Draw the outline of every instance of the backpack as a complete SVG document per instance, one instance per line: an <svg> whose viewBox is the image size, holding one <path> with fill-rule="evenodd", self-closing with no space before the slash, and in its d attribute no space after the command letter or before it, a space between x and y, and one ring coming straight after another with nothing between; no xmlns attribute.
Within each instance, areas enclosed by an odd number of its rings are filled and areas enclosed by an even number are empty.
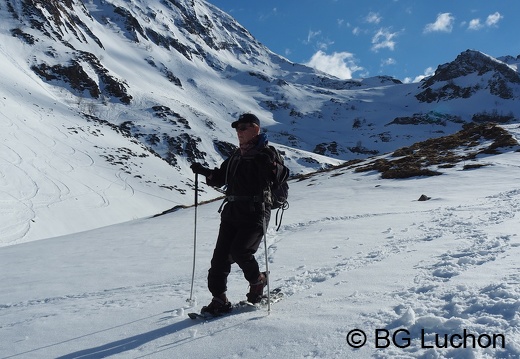
<svg viewBox="0 0 520 359"><path fill-rule="evenodd" d="M268 147L274 152L275 156L275 161L283 166L284 172L281 177L281 180L276 187L272 186L270 188L271 209L277 209L276 218L277 232L281 225L282 220L284 211L289 208L288 198L289 186L287 182L289 175L289 171L286 166L285 168L283 156L272 146Z"/></svg>
<svg viewBox="0 0 520 359"><path fill-rule="evenodd" d="M287 181L289 175L289 171L284 165L284 160L282 156L273 146L269 146L272 151L274 152L275 156L275 162L284 166L284 172L282 176L281 182L275 187L271 187L271 209L277 209L281 208L287 203L289 187Z"/></svg>

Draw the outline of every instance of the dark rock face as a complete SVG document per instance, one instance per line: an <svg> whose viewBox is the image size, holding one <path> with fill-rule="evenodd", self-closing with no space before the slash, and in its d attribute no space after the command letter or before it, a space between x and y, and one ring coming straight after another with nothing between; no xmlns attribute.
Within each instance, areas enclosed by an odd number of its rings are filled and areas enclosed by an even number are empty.
<svg viewBox="0 0 520 359"><path fill-rule="evenodd" d="M469 98L480 90L488 90L491 94L504 99L512 99L515 94L510 84L520 84L520 75L506 64L491 58L477 51L468 50L460 54L453 62L439 66L433 76L424 81L422 85L423 91L415 96L419 101L429 103L458 98ZM482 82L472 82L466 85L457 84L456 80L471 75L475 75L486 81Z"/></svg>

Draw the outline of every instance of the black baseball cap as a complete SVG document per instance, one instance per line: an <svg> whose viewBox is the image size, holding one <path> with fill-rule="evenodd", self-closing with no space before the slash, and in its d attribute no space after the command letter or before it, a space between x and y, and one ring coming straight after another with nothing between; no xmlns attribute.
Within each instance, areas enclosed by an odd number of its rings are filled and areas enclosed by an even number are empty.
<svg viewBox="0 0 520 359"><path fill-rule="evenodd" d="M239 124L246 123L253 123L259 126L260 126L260 122L258 118L258 117L253 114L249 113L245 113L241 115L240 115L238 119L239 120L234 121L231 125L232 128L236 128Z"/></svg>

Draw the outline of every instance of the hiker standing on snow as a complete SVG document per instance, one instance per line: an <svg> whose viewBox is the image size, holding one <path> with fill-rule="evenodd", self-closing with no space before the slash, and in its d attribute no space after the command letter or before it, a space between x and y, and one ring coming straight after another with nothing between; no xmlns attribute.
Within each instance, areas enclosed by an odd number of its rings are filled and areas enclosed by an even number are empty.
<svg viewBox="0 0 520 359"><path fill-rule="evenodd" d="M236 130L240 147L218 168L210 169L197 162L191 166L194 173L204 175L208 185L216 187L226 186L226 197L221 215L221 222L216 244L208 273L208 288L213 296L212 302L200 311L216 315L230 311L232 307L226 295L227 287L227 278L230 272L232 263L237 263L249 284L249 292L246 296L249 302L258 303L263 295L263 290L267 283L267 273L261 272L254 255L259 246L270 219L271 210L270 189L287 178L289 171L284 165L276 162L275 150L268 145L267 136L260 133L260 120L254 115L246 112L230 125Z"/></svg>

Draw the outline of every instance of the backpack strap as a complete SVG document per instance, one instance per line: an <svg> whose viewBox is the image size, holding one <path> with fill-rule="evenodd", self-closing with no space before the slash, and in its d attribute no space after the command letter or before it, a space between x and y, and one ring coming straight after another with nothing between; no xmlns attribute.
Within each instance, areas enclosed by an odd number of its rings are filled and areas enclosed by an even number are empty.
<svg viewBox="0 0 520 359"><path fill-rule="evenodd" d="M287 209L289 209L289 204L286 200L282 206L277 209L275 219L275 225L277 226L276 230L277 232L280 228L282 223L284 211ZM280 218L279 216L280 210L281 211Z"/></svg>
<svg viewBox="0 0 520 359"><path fill-rule="evenodd" d="M230 176L231 167L233 167L233 171L232 176L234 176L238 166L238 161L241 159L238 157L239 149L236 149L231 156L228 161L228 162L225 174L225 179L224 184L226 192L227 192L228 185L228 181ZM226 197L223 201L218 210L218 213L221 213L223 208L225 204L229 201L228 196L226 196Z"/></svg>
<svg viewBox="0 0 520 359"><path fill-rule="evenodd" d="M225 182L224 182L226 187L228 186L228 182L230 175L230 173L231 169L233 172L231 176L234 176L237 169L240 158L238 155L239 151L239 149L237 149L231 156L228 162L228 164L226 170L225 178Z"/></svg>

